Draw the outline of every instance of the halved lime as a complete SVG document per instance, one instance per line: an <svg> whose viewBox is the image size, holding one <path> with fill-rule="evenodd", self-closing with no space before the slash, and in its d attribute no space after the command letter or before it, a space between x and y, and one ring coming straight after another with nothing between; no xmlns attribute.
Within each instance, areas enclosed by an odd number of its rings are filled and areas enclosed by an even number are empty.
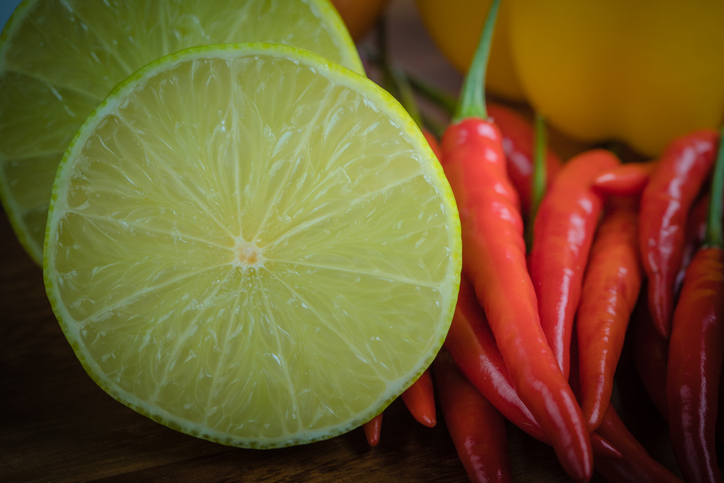
<svg viewBox="0 0 724 483"><path fill-rule="evenodd" d="M454 199L440 166L419 130L398 103L371 81L311 53L265 43L196 48L168 56L140 70L122 83L84 124L63 158L53 189L46 239L44 269L47 293L64 332L90 376L113 397L144 414L180 431L223 443L247 447L277 447L329 438L371 419L418 378L442 345L453 313L461 265L460 228Z"/></svg>
<svg viewBox="0 0 724 483"><path fill-rule="evenodd" d="M276 42L311 50L360 73L363 69L355 47L338 14L327 0L25 0L16 10L0 36L0 199L22 244L37 263L41 264L43 239L51 187L59 161L73 136L85 119L116 85L140 67L165 55L193 46L230 42Z"/></svg>

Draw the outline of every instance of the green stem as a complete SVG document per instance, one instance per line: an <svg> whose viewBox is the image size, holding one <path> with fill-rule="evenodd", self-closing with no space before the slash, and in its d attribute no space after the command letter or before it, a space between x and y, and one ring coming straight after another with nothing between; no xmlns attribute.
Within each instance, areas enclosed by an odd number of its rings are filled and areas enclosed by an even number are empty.
<svg viewBox="0 0 724 483"><path fill-rule="evenodd" d="M499 4L501 0L493 0L484 25L481 37L470 67L465 77L462 88L460 101L453 117L455 123L469 117L487 118L487 111L484 96L486 71Z"/></svg>
<svg viewBox="0 0 724 483"><path fill-rule="evenodd" d="M546 126L544 117L539 113L536 112L534 126L535 130L533 156L533 170L531 180L531 204L525 231L525 238L527 250L530 251L533 241L533 229L536 216L542 199L545 194L547 179L547 166L546 162L547 146Z"/></svg>
<svg viewBox="0 0 724 483"><path fill-rule="evenodd" d="M447 114L451 116L455 111L458 101L454 95L441 88L430 83L408 72L402 71L402 73L405 77L407 82L414 91L433 103ZM377 40L378 46L374 49L365 44L360 47L363 53L371 63L379 67L384 73L387 55L380 55L379 51L384 51L383 46L385 33L378 31ZM384 83L388 80L385 76L383 80L383 87L387 87ZM379 25L378 28L383 29Z"/></svg>
<svg viewBox="0 0 724 483"><path fill-rule="evenodd" d="M532 222L545 192L547 181L547 168L546 163L547 145L546 126L545 119L540 113L536 112L534 126L535 132L534 151L533 168L531 206L530 216Z"/></svg>
<svg viewBox="0 0 724 483"><path fill-rule="evenodd" d="M404 72L400 69L394 67L390 61L387 46L387 41L386 22L384 17L377 23L377 46L379 65L381 67L383 79L382 78L383 87L395 97L402 105L420 129L424 127L421 115L412 88L408 79Z"/></svg>
<svg viewBox="0 0 724 483"><path fill-rule="evenodd" d="M458 101L456 97L444 90L408 73L407 76L411 86L420 94L439 107L447 113L447 114L452 115L455 111Z"/></svg>
<svg viewBox="0 0 724 483"><path fill-rule="evenodd" d="M415 97L414 93L407 77L403 71L388 65L390 75L397 89L398 99L404 108L415 122L421 130L424 126L423 121Z"/></svg>
<svg viewBox="0 0 724 483"><path fill-rule="evenodd" d="M712 180L709 209L704 242L704 246L724 249L724 238L722 226L722 197L724 193L724 129L722 129L720 136L719 147Z"/></svg>

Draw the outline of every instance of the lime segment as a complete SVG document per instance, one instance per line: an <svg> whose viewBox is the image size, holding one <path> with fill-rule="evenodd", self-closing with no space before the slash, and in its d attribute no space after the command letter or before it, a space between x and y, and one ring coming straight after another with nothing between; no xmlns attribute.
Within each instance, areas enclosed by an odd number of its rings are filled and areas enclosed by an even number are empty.
<svg viewBox="0 0 724 483"><path fill-rule="evenodd" d="M84 124L64 156L53 190L46 241L44 270L47 293L62 328L88 373L111 395L140 412L181 431L231 445L265 448L315 441L343 433L374 417L422 373L442 345L453 313L461 263L459 223L454 199L440 166L415 124L392 98L372 82L311 53L280 46L249 44L190 49L154 62L122 83Z"/></svg>

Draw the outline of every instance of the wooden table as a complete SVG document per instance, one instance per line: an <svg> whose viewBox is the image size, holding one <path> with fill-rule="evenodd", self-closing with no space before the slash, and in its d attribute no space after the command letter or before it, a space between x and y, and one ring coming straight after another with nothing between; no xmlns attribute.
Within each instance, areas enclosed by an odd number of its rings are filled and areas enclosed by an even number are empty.
<svg viewBox="0 0 724 483"><path fill-rule="evenodd" d="M21 249L3 211L0 220L0 416L0 481L176 481L347 481L354 482L407 481L468 481L442 420L433 430L416 423L399 400L385 411L380 445L369 448L361 428L324 442L277 450L248 450L222 446L175 432L142 416L112 399L93 383L81 367L60 330L45 295L41 271ZM448 66L427 38L410 0L394 0L389 9L389 26L392 55L400 64L452 91L459 87L461 77ZM628 349L620 366L615 401L623 420L657 459L676 471L666 427L651 405L633 371ZM509 448L516 482L547 482L568 481L552 450L509 425Z"/></svg>

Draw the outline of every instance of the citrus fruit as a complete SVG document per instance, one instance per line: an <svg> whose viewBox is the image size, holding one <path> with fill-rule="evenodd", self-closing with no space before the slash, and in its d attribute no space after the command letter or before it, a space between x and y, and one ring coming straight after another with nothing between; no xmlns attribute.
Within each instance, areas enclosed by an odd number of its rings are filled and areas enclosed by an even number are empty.
<svg viewBox="0 0 724 483"><path fill-rule="evenodd" d="M268 43L197 47L168 56L141 69L117 87L82 126L61 161L51 196L43 271L48 297L66 336L89 375L112 396L143 414L183 432L230 445L263 448L310 442L350 430L375 416L419 377L441 346L453 314L461 264L460 229L454 199L440 166L414 122L393 98L371 81L310 52Z"/></svg>
<svg viewBox="0 0 724 483"><path fill-rule="evenodd" d="M76 0L26 0L17 9L3 30L0 40L0 197L18 238L35 261L41 263L44 231L51 186L57 166L69 142L87 116L106 96L114 86L140 67L164 55L189 47L214 43L267 41L288 44L316 52L361 73L363 69L355 47L334 7L326 0L115 0L98 1Z"/></svg>

